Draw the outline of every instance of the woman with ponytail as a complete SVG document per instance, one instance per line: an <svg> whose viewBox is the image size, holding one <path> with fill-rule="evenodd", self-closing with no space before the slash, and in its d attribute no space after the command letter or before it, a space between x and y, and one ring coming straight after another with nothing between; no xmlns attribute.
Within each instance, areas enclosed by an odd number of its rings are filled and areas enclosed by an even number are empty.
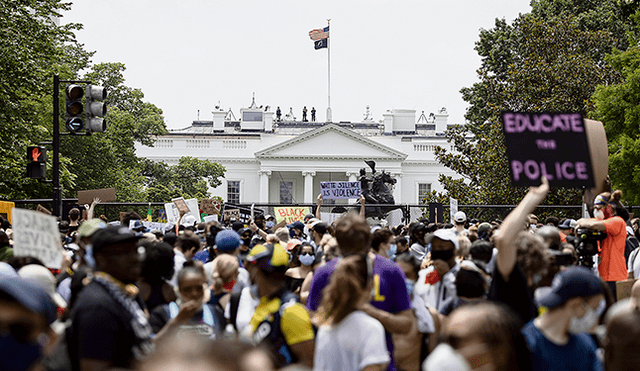
<svg viewBox="0 0 640 371"><path fill-rule="evenodd" d="M585 228L598 231L604 231L608 236L600 243L599 252L601 261L598 266L599 275L609 286L615 299L616 295L616 281L623 281L627 279L627 267L625 258L626 230L626 222L629 218L629 213L621 203L622 191L617 190L612 193L606 192L599 194L594 201L594 213L595 219L581 219L577 221L577 228Z"/></svg>
<svg viewBox="0 0 640 371"><path fill-rule="evenodd" d="M216 305L223 311L229 301L232 290L238 278L239 261L235 256L227 254L220 254L213 262L212 275L211 298L208 304Z"/></svg>
<svg viewBox="0 0 640 371"><path fill-rule="evenodd" d="M390 361L385 339L385 333L382 324L359 309L363 305L370 301L372 282L372 262L364 255L351 255L341 260L337 265L328 285L324 290L322 300L317 313L317 319L320 326L317 333L314 363L314 370L372 371L385 369Z"/></svg>

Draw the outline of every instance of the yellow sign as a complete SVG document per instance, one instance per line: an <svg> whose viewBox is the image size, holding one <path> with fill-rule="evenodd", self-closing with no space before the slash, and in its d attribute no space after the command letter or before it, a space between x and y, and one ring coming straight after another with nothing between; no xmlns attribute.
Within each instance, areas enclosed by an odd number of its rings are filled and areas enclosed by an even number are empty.
<svg viewBox="0 0 640 371"><path fill-rule="evenodd" d="M288 224L292 223L296 221L302 221L305 215L310 213L309 207L275 207L274 210L277 223L278 222L284 221Z"/></svg>
<svg viewBox="0 0 640 371"><path fill-rule="evenodd" d="M4 217L6 219L11 223L13 223L12 220L12 208L16 207L14 202L0 201L0 216Z"/></svg>

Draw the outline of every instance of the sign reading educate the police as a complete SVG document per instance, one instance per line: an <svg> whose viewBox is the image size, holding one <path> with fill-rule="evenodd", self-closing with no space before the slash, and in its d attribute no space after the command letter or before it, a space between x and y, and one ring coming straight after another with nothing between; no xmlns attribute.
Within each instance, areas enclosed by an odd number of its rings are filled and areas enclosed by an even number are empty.
<svg viewBox="0 0 640 371"><path fill-rule="evenodd" d="M590 188L594 186L593 172L584 121L582 115L578 113L527 113L503 112L502 119L506 150L511 178L512 186L536 186L540 184L540 179L543 175L548 179L551 187L580 188Z"/></svg>
<svg viewBox="0 0 640 371"><path fill-rule="evenodd" d="M325 199L347 199L360 198L361 192L361 183L358 181L354 182L342 181L338 181L334 182L321 182L320 184L322 197Z"/></svg>
<svg viewBox="0 0 640 371"><path fill-rule="evenodd" d="M13 244L14 256L26 256L38 258L49 268L60 269L62 261L63 255L61 240L56 218L39 212L25 209L14 208L12 211L13 219Z"/></svg>

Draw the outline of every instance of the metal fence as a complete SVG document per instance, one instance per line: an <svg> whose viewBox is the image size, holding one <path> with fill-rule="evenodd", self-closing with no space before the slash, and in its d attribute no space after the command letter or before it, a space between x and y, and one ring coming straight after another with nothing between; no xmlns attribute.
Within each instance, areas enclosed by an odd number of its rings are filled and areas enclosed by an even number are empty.
<svg viewBox="0 0 640 371"><path fill-rule="evenodd" d="M105 202L97 205L94 211L95 216L105 215L108 220L119 220L121 212L135 211L144 218L151 207L152 219L157 220L164 211L164 202ZM395 207L388 215L385 222L389 225L405 224L422 219L429 219L429 209L427 204L403 204L401 205L366 205L370 206ZM468 218L483 221L503 220L517 205L458 205L458 210L464 211ZM551 215L561 218L569 218L578 219L582 217L582 205L539 205L535 211L540 221ZM315 214L316 204L292 204L267 203L263 204L254 204L256 212L275 215L275 208L291 206L302 207L308 207L311 213ZM352 204L323 204L320 209L321 213L341 214L351 210L359 211L360 205L356 203ZM20 208L36 209L39 204L51 211L52 199L31 199L29 200L11 200ZM68 211L74 207L78 207L76 199L63 199L63 219L67 219ZM222 208L231 209L240 207L248 210L252 204L229 204L225 203ZM443 205L443 214L445 223L449 222L449 205ZM640 206L628 206L629 213L640 212Z"/></svg>

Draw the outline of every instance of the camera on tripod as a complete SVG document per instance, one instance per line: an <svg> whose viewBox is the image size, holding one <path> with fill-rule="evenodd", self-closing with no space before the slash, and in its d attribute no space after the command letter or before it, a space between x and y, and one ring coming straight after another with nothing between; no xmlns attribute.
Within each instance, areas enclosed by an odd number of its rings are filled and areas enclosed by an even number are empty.
<svg viewBox="0 0 640 371"><path fill-rule="evenodd" d="M592 257L598 253L598 246L597 242L604 240L607 236L606 232L584 228L578 228L576 231L577 238L576 253L578 257L578 265L593 267L593 261Z"/></svg>

